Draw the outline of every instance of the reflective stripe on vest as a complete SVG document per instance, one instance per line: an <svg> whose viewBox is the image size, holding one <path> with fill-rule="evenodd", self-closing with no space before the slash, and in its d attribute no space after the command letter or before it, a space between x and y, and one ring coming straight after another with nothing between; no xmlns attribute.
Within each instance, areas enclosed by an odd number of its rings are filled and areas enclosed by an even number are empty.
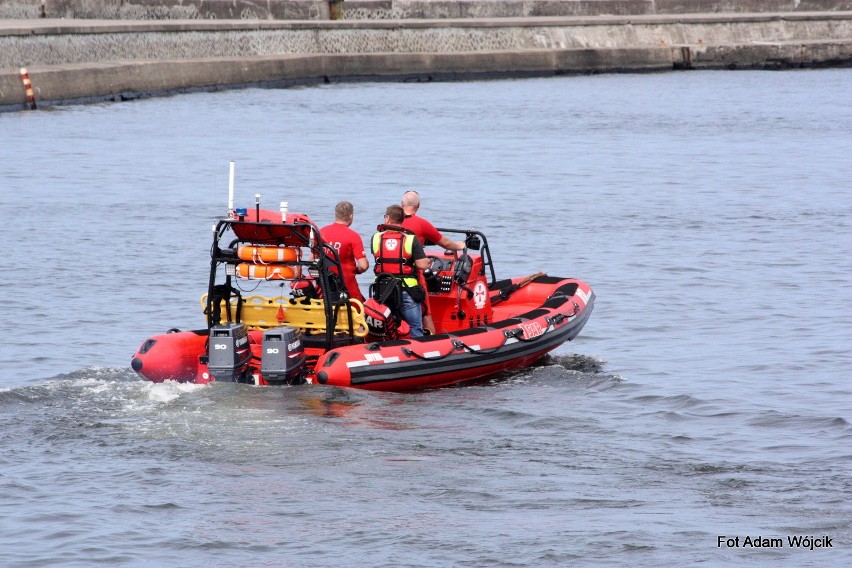
<svg viewBox="0 0 852 568"><path fill-rule="evenodd" d="M390 230L375 233L372 238L371 246L375 261L375 273L387 272L395 275L404 276L398 279L406 286L414 286L418 284L417 278L412 276L415 272L412 259L414 235L401 233L397 231Z"/></svg>

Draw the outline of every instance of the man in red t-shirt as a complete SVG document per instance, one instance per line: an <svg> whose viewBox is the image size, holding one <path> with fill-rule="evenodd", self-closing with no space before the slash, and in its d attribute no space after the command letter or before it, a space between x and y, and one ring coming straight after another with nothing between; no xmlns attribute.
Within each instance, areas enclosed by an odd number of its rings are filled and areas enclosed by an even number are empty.
<svg viewBox="0 0 852 568"><path fill-rule="evenodd" d="M443 235L427 220L416 215L420 205L420 197L416 191L410 190L403 194L401 203L405 216L402 226L413 232L424 247L431 245L437 245L442 247L446 250L461 250L465 248L464 242L454 241ZM435 334L435 329L429 303L428 293L424 302L426 310L423 317L423 327L428 330L431 334ZM421 271L420 278L420 284L426 288L426 284Z"/></svg>
<svg viewBox="0 0 852 568"><path fill-rule="evenodd" d="M405 218L402 226L407 229L411 230L424 246L435 245L441 246L446 250L462 250L465 246L463 242L459 241L453 241L447 237L442 235L429 221L421 217L416 214L420 206L420 199L419 194L415 191L407 191L402 197L401 204L405 214Z"/></svg>
<svg viewBox="0 0 852 568"><path fill-rule="evenodd" d="M364 297L357 283L355 276L368 270L369 266L362 240L359 234L350 228L354 218L354 207L349 201L340 201L335 208L335 222L320 229L320 233L324 242L334 247L338 254L343 273L342 277L350 297L364 302Z"/></svg>

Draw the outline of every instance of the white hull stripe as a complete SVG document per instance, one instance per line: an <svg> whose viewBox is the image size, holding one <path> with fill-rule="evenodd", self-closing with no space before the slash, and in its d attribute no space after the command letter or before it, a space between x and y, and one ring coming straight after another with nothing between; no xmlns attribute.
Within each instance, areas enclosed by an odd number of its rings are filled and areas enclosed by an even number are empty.
<svg viewBox="0 0 852 568"><path fill-rule="evenodd" d="M400 356L384 357L379 353L367 353L362 360L347 362L346 364L347 368L353 368L367 366L375 364L394 363L400 362ZM439 358L445 355L439 351L431 351L423 354L422 358ZM537 337L545 334L556 328L552 325L548 325ZM506 345L509 345L520 342L516 337L511 337L506 340ZM468 348L473 351L477 351L481 350L481 345L472 345Z"/></svg>
<svg viewBox="0 0 852 568"><path fill-rule="evenodd" d="M370 353L365 355L363 360L347 362L347 368L367 366L372 364L395 363L400 361L399 356L385 357L378 353Z"/></svg>

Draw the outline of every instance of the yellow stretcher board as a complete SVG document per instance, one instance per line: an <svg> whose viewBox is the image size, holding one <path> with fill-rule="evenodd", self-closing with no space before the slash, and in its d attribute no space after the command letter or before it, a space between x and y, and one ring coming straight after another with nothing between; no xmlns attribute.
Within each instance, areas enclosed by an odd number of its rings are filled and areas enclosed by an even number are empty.
<svg viewBox="0 0 852 568"><path fill-rule="evenodd" d="M241 301L241 321L250 329L267 329L284 325L312 331L326 331L326 320L324 304L322 299L298 300L281 297L267 297L259 295L253 295L240 298L232 297L227 307L222 299L222 323L228 322L228 307L232 320L236 315L237 302ZM362 302L356 299L349 299L351 310L354 336L363 337L367 335L367 326ZM345 305L338 308L335 332L349 333L349 314ZM207 306L207 293L201 295L201 305L204 310Z"/></svg>

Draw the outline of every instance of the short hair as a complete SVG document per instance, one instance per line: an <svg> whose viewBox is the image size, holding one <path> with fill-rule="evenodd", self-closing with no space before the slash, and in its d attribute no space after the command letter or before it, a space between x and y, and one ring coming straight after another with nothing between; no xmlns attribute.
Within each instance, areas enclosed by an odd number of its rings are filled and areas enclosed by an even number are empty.
<svg viewBox="0 0 852 568"><path fill-rule="evenodd" d="M351 202L346 201L342 201L336 204L335 211L335 216L336 220L348 220L350 216L354 215L354 208Z"/></svg>
<svg viewBox="0 0 852 568"><path fill-rule="evenodd" d="M387 207L385 214L393 224L401 224L404 220L405 216L404 211L400 205L393 204Z"/></svg>
<svg viewBox="0 0 852 568"><path fill-rule="evenodd" d="M402 206L407 207L419 207L420 203L420 199L419 195L416 191L412 190L408 190L403 194L401 202Z"/></svg>

